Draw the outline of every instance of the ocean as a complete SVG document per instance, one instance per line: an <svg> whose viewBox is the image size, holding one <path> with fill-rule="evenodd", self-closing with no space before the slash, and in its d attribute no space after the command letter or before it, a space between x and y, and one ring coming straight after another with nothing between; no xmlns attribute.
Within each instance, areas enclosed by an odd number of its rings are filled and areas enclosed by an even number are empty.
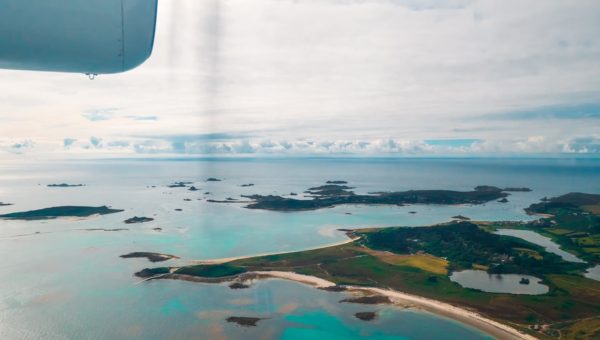
<svg viewBox="0 0 600 340"><path fill-rule="evenodd" d="M224 284L203 284L166 280L142 282L132 274L142 268L181 263L191 259L211 259L307 249L343 241L347 237L336 229L381 226L423 226L447 221L457 214L480 220L531 220L522 208L543 198L575 191L600 193L600 159L530 159L308 158L179 159L110 160L49 162L8 162L0 165L0 201L15 205L0 207L0 214L63 205L107 205L125 212L80 220L18 221L0 220L0 323L0 339L156 339L221 338L346 339L367 337L378 339L482 339L490 336L466 325L422 311L411 309L339 303L347 294L321 291L298 283L272 279L255 283L250 289L233 290ZM495 185L501 187L530 187L532 192L513 192L508 203L493 202L475 206L412 205L408 206L344 206L307 212L277 212L245 209L243 203L211 203L206 200L242 199L241 194L301 195L307 188L324 184L327 180L345 180L359 193L416 189L442 189L469 190L478 185ZM122 259L118 256L134 251L160 252L181 256L181 260L153 264L144 259ZM243 327L224 321L231 315L261 317L257 327ZM367 322L355 319L354 312L379 311L380 318ZM169 183L188 181L201 190L192 192L183 188L168 188ZM153 217L153 222L127 225L122 221L133 216ZM50 188L47 184L86 184L82 187ZM84 230L126 228L122 231ZM209 177L220 178L219 182L206 182Z"/></svg>

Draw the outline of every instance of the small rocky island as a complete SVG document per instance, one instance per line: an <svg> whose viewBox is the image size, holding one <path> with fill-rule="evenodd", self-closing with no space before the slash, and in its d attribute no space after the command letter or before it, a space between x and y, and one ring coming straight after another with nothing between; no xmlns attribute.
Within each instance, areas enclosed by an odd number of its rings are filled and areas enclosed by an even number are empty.
<svg viewBox="0 0 600 340"><path fill-rule="evenodd" d="M192 182L186 181L182 181L178 182L174 182L174 183L167 186L167 187L172 188L183 188L187 187L187 186L192 184Z"/></svg>
<svg viewBox="0 0 600 340"><path fill-rule="evenodd" d="M158 253L148 252L133 252L128 254L123 255L119 256L122 258L147 258L149 261L154 262L159 262L166 261L172 259L178 259L180 258L174 255Z"/></svg>
<svg viewBox="0 0 600 340"><path fill-rule="evenodd" d="M354 297L341 300L340 303L346 303L367 304L391 304L392 302L389 297L381 295L372 295L370 296L366 296Z"/></svg>
<svg viewBox="0 0 600 340"><path fill-rule="evenodd" d="M531 214L542 214L540 219L532 221L487 221L475 222L455 220L450 222L419 228L393 227L344 230L353 242L297 252L236 259L222 263L172 267L146 268L134 274L139 277L154 279L170 279L206 283L245 282L255 279L276 277L311 283L304 275L320 279L311 282L318 288L329 291L359 290L365 287L374 287L362 296L347 297L339 302L371 304L395 303L396 294L407 294L428 299L426 305L435 300L485 315L495 320L543 338L559 333L570 339L577 334L584 334L583 338L596 338L598 309L600 305L600 281L588 277L586 273L589 268L600 264L600 198L600 194L571 193L533 203L525 210ZM518 275L516 282L522 285L533 284L540 278L549 288L548 292L536 295L488 292L464 287L451 280L451 274L465 270L485 271L491 275ZM552 235L555 242L588 263L570 262L541 246L513 236L499 235L494 231L508 227L534 231L546 235ZM493 187L477 187L474 192L451 192L450 197L458 199L479 199L501 194L503 190ZM440 198L428 192L425 196L428 200ZM359 319L369 319L375 315L361 314ZM306 200L310 202L330 199L326 197ZM566 307L571 314L567 320L563 314ZM332 284L321 286L320 280L325 280ZM384 293L387 289L397 291L392 295ZM333 190L348 192L348 188L338 188ZM540 327L541 322L549 327Z"/></svg>
<svg viewBox="0 0 600 340"><path fill-rule="evenodd" d="M121 212L124 210L110 208L106 206L95 207L85 206L60 206L56 207L53 207L22 212L18 212L0 215L0 218L4 219L23 220L42 220L53 219L63 217L89 217L95 215L103 215Z"/></svg>
<svg viewBox="0 0 600 340"><path fill-rule="evenodd" d="M264 318L250 317L231 316L226 319L227 322L232 323L238 324L238 325L246 327L255 327L259 321L264 320Z"/></svg>
<svg viewBox="0 0 600 340"><path fill-rule="evenodd" d="M231 289L245 289L250 288L250 286L241 282L235 282L229 285L230 290Z"/></svg>
<svg viewBox="0 0 600 340"><path fill-rule="evenodd" d="M131 218L125 220L124 223L129 224L142 223L149 222L154 220L154 218L146 217L141 217L135 216Z"/></svg>
<svg viewBox="0 0 600 340"><path fill-rule="evenodd" d="M205 181L210 182L219 182L223 180L217 178L211 177L209 178Z"/></svg>
<svg viewBox="0 0 600 340"><path fill-rule="evenodd" d="M377 316L376 312L357 312L359 313L355 313L355 317L361 320L366 321L370 321L374 320Z"/></svg>
<svg viewBox="0 0 600 340"><path fill-rule="evenodd" d="M56 188L63 188L78 187L82 187L86 185L84 184L73 184L62 183L58 184L48 184L47 187Z"/></svg>
<svg viewBox="0 0 600 340"><path fill-rule="evenodd" d="M0 207L3 206L10 206L13 204L8 203L0 202Z"/></svg>
<svg viewBox="0 0 600 340"><path fill-rule="evenodd" d="M527 187L506 187L508 188L504 188L503 191L510 192L530 192L533 190Z"/></svg>

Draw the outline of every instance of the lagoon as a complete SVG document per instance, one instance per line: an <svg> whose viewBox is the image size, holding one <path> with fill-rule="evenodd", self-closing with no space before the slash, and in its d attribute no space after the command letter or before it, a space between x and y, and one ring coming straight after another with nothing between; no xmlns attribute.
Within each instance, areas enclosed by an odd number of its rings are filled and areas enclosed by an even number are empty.
<svg viewBox="0 0 600 340"><path fill-rule="evenodd" d="M548 293L549 287L540 283L541 279L530 275L512 274L491 274L481 270L464 270L452 273L449 279L454 282L459 283L462 287L475 289L487 292L496 293L522 294L529 295L538 295ZM530 284L521 284L520 282L523 278L528 279Z"/></svg>
<svg viewBox="0 0 600 340"><path fill-rule="evenodd" d="M564 260L570 262L581 263L585 263L585 261L578 258L576 256L561 249L559 245L553 242L551 238L543 236L533 231L528 230L510 229L498 229L495 233L499 235L511 236L516 237L535 244L545 248L546 251L555 254L559 256Z"/></svg>

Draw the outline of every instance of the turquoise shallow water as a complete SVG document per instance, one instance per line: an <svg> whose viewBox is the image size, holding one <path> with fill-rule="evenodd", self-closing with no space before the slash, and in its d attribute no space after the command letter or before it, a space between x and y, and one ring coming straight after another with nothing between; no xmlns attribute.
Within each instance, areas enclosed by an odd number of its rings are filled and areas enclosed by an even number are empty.
<svg viewBox="0 0 600 340"><path fill-rule="evenodd" d="M3 274L0 284L0 339L21 339L192 338L207 334L214 338L236 338L257 337L272 338L317 337L324 334L332 338L342 334L346 337L481 338L485 335L456 323L426 313L386 309L377 322L365 323L354 318L353 313L364 310L363 306L339 304L340 293L329 293L292 283L275 280L258 283L250 290L234 291L225 286L166 281L140 283L131 273L154 264L141 259L120 260L119 255L133 251L169 252L185 259L204 259L306 249L344 240L337 228L398 225L419 226L446 221L458 213L475 219L510 220L531 219L521 209L542 198L572 191L600 192L600 162L595 160L418 160L351 159L347 160L309 159L302 160L109 161L0 165L0 201L14 203L14 206L0 207L0 213L63 205L108 205L127 210L122 213L83 220L23 221L0 221L0 270ZM332 179L348 180L358 192L438 188L466 190L481 184L531 187L533 192L512 194L507 204L493 202L479 206L407 206L403 207L345 206L309 212L287 213L247 210L242 205L207 203L205 198L223 199L244 194L284 194L298 192ZM243 328L224 322L225 317L234 315L269 317L254 328ZM203 190L195 192L165 187L175 181L193 181ZM155 217L152 223L125 225L121 221L134 215ZM47 188L46 183L86 183L82 188ZM117 232L85 231L81 228L124 228L130 230ZM223 178L222 182L204 182L207 177ZM239 187L246 183L254 183L255 187ZM418 333L433 330L440 333Z"/></svg>

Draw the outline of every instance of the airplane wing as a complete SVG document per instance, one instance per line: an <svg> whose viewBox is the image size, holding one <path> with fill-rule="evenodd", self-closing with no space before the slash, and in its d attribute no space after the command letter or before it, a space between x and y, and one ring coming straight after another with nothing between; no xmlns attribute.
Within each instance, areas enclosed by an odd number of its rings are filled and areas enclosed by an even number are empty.
<svg viewBox="0 0 600 340"><path fill-rule="evenodd" d="M156 22L157 0L0 0L0 67L5 69L72 72L91 74L119 73L129 70L143 63L151 54L153 46Z"/></svg>

